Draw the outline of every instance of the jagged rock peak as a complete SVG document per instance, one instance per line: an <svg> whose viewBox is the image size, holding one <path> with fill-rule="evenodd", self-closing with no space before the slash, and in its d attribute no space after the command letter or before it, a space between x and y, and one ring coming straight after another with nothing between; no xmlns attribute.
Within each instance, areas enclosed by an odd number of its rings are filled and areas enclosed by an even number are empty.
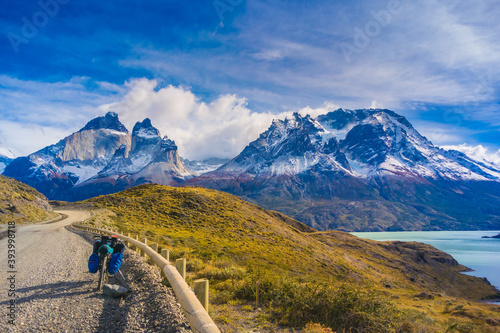
<svg viewBox="0 0 500 333"><path fill-rule="evenodd" d="M133 136L138 136L144 138L155 138L160 137L160 133L158 129L152 126L151 121L148 117L141 122L137 122L134 127L132 133Z"/></svg>
<svg viewBox="0 0 500 333"><path fill-rule="evenodd" d="M165 135L162 140L161 143L161 149L164 150L177 150L177 145L176 147L175 141L171 140Z"/></svg>
<svg viewBox="0 0 500 333"><path fill-rule="evenodd" d="M266 136L271 133L276 132L282 134L291 130L306 130L306 133L311 134L315 134L324 131L322 125L315 120L309 115L302 116L298 112L294 112L291 117L287 117L283 120L277 119L273 120L272 124L267 131L263 133L265 137Z"/></svg>
<svg viewBox="0 0 500 333"><path fill-rule="evenodd" d="M94 119L87 123L85 127L80 130L79 132L90 130L107 129L114 130L125 133L128 133L128 130L126 128L119 120L117 113L113 112L109 112L104 116L98 117Z"/></svg>

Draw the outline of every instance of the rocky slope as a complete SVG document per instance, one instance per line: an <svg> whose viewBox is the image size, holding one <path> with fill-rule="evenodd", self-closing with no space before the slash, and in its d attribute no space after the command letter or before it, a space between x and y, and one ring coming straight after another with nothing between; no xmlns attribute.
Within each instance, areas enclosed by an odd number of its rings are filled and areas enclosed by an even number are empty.
<svg viewBox="0 0 500 333"><path fill-rule="evenodd" d="M476 161L459 152L440 149L418 133L405 118L389 110L348 110L340 109L314 119L294 114L293 119L277 120L258 139L251 143L235 158L218 169L186 182L185 185L197 185L222 190L239 195L264 207L278 210L296 218L318 229L379 230L493 229L500 227L500 171L492 165Z"/></svg>

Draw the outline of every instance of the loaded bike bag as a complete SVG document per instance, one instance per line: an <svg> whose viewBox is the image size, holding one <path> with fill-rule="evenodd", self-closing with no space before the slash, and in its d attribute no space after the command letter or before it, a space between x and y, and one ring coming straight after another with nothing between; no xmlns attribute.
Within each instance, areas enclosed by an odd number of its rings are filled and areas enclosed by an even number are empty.
<svg viewBox="0 0 500 333"><path fill-rule="evenodd" d="M88 261L88 269L90 273L95 273L98 271L99 261L99 257L97 253L92 253Z"/></svg>

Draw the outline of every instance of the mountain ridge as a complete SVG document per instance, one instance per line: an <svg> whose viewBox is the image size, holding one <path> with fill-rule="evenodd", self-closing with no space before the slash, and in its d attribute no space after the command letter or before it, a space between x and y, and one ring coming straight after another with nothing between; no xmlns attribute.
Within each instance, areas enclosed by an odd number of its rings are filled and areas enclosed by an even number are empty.
<svg viewBox="0 0 500 333"><path fill-rule="evenodd" d="M226 191L240 196L265 208L278 210L320 230L337 229L353 231L470 229L495 229L500 227L500 211L495 205L500 206L500 170L475 160L460 152L444 150L435 146L415 130L408 120L392 111L383 109L371 109L351 110L339 109L315 118L294 114L292 119L275 120L271 126L237 156L217 170L186 181L185 186L195 185ZM355 211L348 207L359 207Z"/></svg>
<svg viewBox="0 0 500 333"><path fill-rule="evenodd" d="M280 211L320 230L335 229L350 231L480 229L500 229L500 169L493 164L476 160L459 151L441 149L419 133L405 117L386 109L337 109L315 118L294 113L291 117L274 121L258 138L247 145L238 156L228 161L218 160L199 162L182 159L174 141L160 134L148 118L136 123L130 133L119 120L117 114L112 112L92 120L79 131L56 143L26 157L17 158L8 165L4 173L35 187L51 199L75 201L112 193L145 183L156 183L175 186L201 186L229 192L266 208ZM198 176L189 167L205 172Z"/></svg>
<svg viewBox="0 0 500 333"><path fill-rule="evenodd" d="M27 184L36 188L51 199L75 201L98 195L119 191L129 187L147 182L160 181L165 184L174 185L187 178L194 176L183 165L178 155L176 143L166 137L162 139L158 130L151 125L151 121L147 118L142 122L137 122L131 134L119 120L118 115L113 112L109 112L104 116L95 118L90 121L81 129L56 143L27 156L18 158L11 162L6 168L3 174L20 180ZM153 170L148 172L147 167Z"/></svg>

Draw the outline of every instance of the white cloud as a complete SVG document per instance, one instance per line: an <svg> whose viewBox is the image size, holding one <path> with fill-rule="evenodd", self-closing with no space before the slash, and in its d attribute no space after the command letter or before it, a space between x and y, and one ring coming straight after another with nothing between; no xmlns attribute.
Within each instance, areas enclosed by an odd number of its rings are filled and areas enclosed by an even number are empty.
<svg viewBox="0 0 500 333"><path fill-rule="evenodd" d="M448 150L456 150L464 153L470 157L478 161L495 165L496 167L500 168L500 150L490 153L488 148L481 145L473 146L468 145L464 143L460 145L454 145L442 146L441 148Z"/></svg>
<svg viewBox="0 0 500 333"><path fill-rule="evenodd" d="M418 119L409 119L409 120L415 129L422 135L429 139L433 144L438 146L453 145L459 142L463 142L477 132L462 126L457 126L456 124L422 120Z"/></svg>
<svg viewBox="0 0 500 333"><path fill-rule="evenodd" d="M284 58L284 55L283 55L281 50L275 49L271 49L273 50L264 50L260 52L252 54L253 57L260 60L264 60L271 61L278 60Z"/></svg>
<svg viewBox="0 0 500 333"><path fill-rule="evenodd" d="M159 129L161 133L174 140L178 146L181 156L190 159L202 159L210 157L220 157L231 158L236 156L249 143L255 139L270 126L272 119L283 118L291 115L292 111L282 112L278 114L253 112L248 108L246 99L233 95L222 95L210 103L203 102L190 91L181 87L168 86L158 89L156 80L140 79L133 79L125 85L131 90L120 101L100 106L101 112L116 111L127 128L131 129L137 121L141 121L145 118L150 118L153 125ZM337 108L333 103L326 103L318 108L307 107L296 111L304 115L309 114L314 117Z"/></svg>

